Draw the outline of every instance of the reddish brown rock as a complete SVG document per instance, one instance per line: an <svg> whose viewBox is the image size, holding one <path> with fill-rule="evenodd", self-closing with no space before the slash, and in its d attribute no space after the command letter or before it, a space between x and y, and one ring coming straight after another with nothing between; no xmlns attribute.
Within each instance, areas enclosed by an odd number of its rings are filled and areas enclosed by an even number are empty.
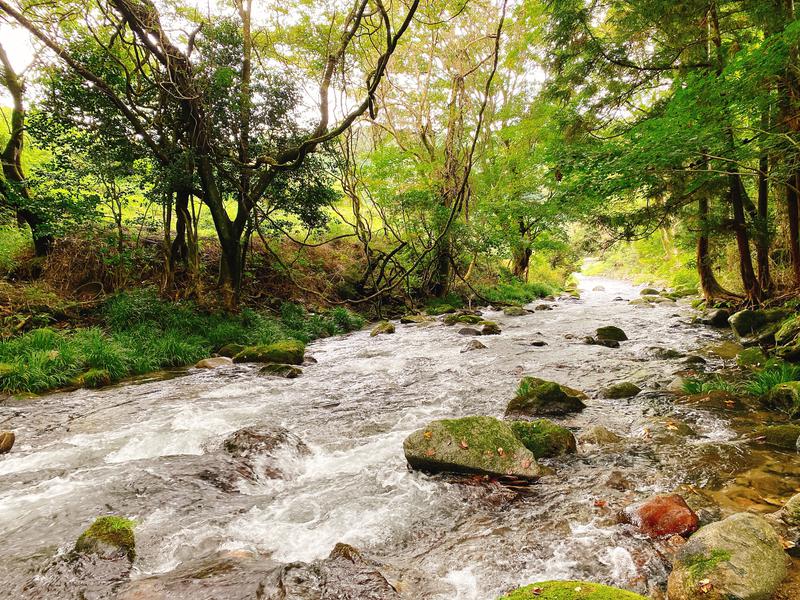
<svg viewBox="0 0 800 600"><path fill-rule="evenodd" d="M639 503L628 506L622 514L624 521L632 524L651 537L658 537L691 534L699 528L699 520L697 516L679 494L659 494Z"/></svg>

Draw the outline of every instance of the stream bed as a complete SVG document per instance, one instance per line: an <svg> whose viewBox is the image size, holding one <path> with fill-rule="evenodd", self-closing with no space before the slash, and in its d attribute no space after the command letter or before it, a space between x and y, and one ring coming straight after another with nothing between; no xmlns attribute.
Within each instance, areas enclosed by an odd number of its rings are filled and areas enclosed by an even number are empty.
<svg viewBox="0 0 800 600"><path fill-rule="evenodd" d="M561 298L551 308L516 317L485 311L503 330L501 335L480 337L487 349L461 352L470 338L458 334L459 326L398 324L396 334L370 337L369 329L311 343L306 352L318 361L293 380L260 376L256 365L237 365L93 390L80 390L0 403L0 428L15 430L18 444L0 459L0 584L10 598L57 598L30 584L52 557L69 550L78 536L100 514L120 514L136 521L137 554L129 581L87 594L86 598L159 598L157 582L206 557L240 557L243 575L205 595L193 592L185 597L226 600L253 597L248 586L272 565L325 558L338 541L355 546L381 565L381 571L404 598L440 600L490 600L519 585L547 579L579 579L611 584L646 594L663 587L670 568L664 548L615 518L620 508L657 492L678 490L705 521L745 510L771 512L800 488L800 456L752 446L742 438L767 416L753 410L680 401L664 389L686 365L681 357L664 359L655 347L705 356L708 370L723 368L728 333L690 323L694 312L685 301L647 306L629 305L640 289L624 282L594 277L580 277L581 299ZM579 443L577 454L541 462L553 471L524 492L471 480L408 471L402 449L403 438L433 419L478 414L501 416L522 375L532 375L581 389L590 396L586 410L558 421L580 436L598 424L625 438L625 442L609 446ZM238 429L263 424L284 426L311 450L280 456L282 477L260 479L227 491L203 475L225 438ZM617 349L582 343L601 325L618 325L631 338ZM628 380L645 390L630 400L601 399L603 386Z"/></svg>

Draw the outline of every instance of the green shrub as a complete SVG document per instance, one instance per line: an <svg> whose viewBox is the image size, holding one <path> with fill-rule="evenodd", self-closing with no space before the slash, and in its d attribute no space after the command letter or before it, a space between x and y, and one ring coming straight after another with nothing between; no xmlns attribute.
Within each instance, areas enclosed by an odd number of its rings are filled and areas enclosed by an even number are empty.
<svg viewBox="0 0 800 600"><path fill-rule="evenodd" d="M493 303L516 304L526 304L531 302L536 299L545 297L556 293L557 289L548 284L536 282L527 283L517 280L514 280L506 282L502 282L493 287L480 289L480 294Z"/></svg>
<svg viewBox="0 0 800 600"><path fill-rule="evenodd" d="M800 380L800 366L782 363L777 365L769 366L760 371L755 373L744 386L745 391L750 394L756 396L760 396L766 394L774 387L779 384Z"/></svg>

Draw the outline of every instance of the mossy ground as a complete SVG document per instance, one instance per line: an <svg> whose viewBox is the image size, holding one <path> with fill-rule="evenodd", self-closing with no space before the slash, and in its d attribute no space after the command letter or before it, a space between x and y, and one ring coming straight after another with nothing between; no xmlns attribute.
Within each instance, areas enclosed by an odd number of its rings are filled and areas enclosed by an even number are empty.
<svg viewBox="0 0 800 600"><path fill-rule="evenodd" d="M725 561L731 560L731 553L725 550L717 549L713 549L709 554L695 554L690 556L684 561L692 578L697 581L704 579L716 566Z"/></svg>
<svg viewBox="0 0 800 600"><path fill-rule="evenodd" d="M518 589L500 598L499 600L646 600L643 596L627 591L599 584L575 581L549 581L529 585Z"/></svg>

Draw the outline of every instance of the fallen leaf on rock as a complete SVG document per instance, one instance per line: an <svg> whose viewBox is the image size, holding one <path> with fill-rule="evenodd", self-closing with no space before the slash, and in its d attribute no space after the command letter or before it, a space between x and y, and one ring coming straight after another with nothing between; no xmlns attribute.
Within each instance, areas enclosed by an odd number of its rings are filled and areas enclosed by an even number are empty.
<svg viewBox="0 0 800 600"><path fill-rule="evenodd" d="M539 587L534 587L531 591L534 597L535 596L539 596L542 594L543 590L543 588Z"/></svg>
<svg viewBox="0 0 800 600"><path fill-rule="evenodd" d="M505 454L504 448L500 447L497 450L497 451L500 456L504 456Z"/></svg>
<svg viewBox="0 0 800 600"><path fill-rule="evenodd" d="M432 435L432 431L425 431L423 435L425 439L431 439Z"/></svg>
<svg viewBox="0 0 800 600"><path fill-rule="evenodd" d="M709 579L704 579L698 582L699 589L703 594L707 594L713 590L713 586Z"/></svg>
<svg viewBox="0 0 800 600"><path fill-rule="evenodd" d="M593 503L594 507L603 508L607 507L607 503L605 500L599 499L595 499Z"/></svg>
<svg viewBox="0 0 800 600"><path fill-rule="evenodd" d="M459 444L462 449L468 449L469 447L468 442L467 444L466 440L462 439Z"/></svg>

